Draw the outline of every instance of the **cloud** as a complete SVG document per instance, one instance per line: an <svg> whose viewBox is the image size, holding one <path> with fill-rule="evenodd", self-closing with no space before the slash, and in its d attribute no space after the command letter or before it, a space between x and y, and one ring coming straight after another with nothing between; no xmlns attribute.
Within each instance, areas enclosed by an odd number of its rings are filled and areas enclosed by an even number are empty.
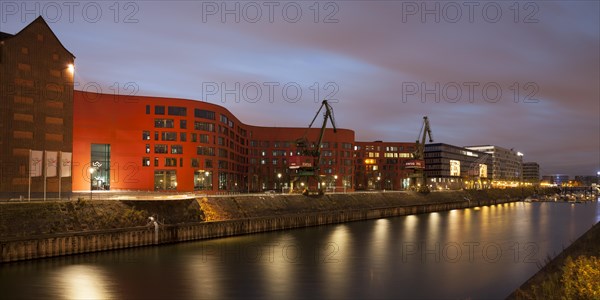
<svg viewBox="0 0 600 300"><path fill-rule="evenodd" d="M277 2L272 15L264 2L258 2L262 14L256 23L247 20L257 17L251 2L138 1L137 23L116 22L108 17L98 23L61 21L50 25L62 41L77 57L77 78L85 82L100 82L107 87L114 83L135 82L139 87L139 94L204 100L227 107L244 123L268 126L306 126L313 116L322 98L330 97L339 100L334 105L338 126L355 130L357 140L414 141L423 115L430 116L435 140L455 145L490 144L523 150L528 160L540 162L544 171L555 173L592 174L600 167L600 41L599 3L594 1L554 2L473 2L473 16L464 2L351 1L319 2L318 12L313 2ZM215 83L226 88L250 91L256 82L263 90L262 101L234 101L230 96L221 102L223 88L215 95L207 94L206 86ZM293 103L281 89L290 83L300 86L303 98ZM238 23L235 14L207 13L213 3L233 9L239 4ZM3 30L24 27L14 17L11 24L2 24ZM299 22L292 22L295 3L302 13ZM265 97L269 87L264 84L277 84L273 98ZM494 23L493 5L499 5L501 18ZM455 17L453 5L458 5L461 15L457 22L450 22ZM424 8L439 9L437 13L422 14ZM418 12L409 13L416 2ZM454 98L459 87L461 96Z"/></svg>

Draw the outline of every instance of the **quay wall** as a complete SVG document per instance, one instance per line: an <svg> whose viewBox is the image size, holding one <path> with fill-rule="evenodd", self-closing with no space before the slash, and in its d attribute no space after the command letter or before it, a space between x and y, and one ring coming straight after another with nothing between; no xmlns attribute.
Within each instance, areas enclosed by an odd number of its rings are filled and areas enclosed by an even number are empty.
<svg viewBox="0 0 600 300"><path fill-rule="evenodd" d="M470 191L437 192L426 195L408 192L334 194L314 198L297 195L282 195L207 197L175 201L171 200L133 201L109 201L93 204L78 204L85 213L75 210L60 210L73 217L65 220L63 215L58 216L70 229L83 222L87 223L86 230L59 232L46 232L30 235L0 232L0 263L15 261L85 253L222 237L271 231L398 216L498 204L517 201L533 193L524 190L504 192L488 191ZM52 224L60 229L61 225L47 217L41 221L50 224L35 224L23 232L37 232L30 229ZM127 207L128 212L115 217L115 204ZM102 211L110 208L112 224L102 219ZM34 209L33 215L45 216L34 210L47 207L33 204L20 209ZM157 226L146 218L152 213L159 221ZM0 217L6 217L7 211L2 204L0 208ZM127 226L122 228L107 228L107 223L113 227L120 224ZM144 224L140 226L130 226L133 221ZM0 223L2 230L8 225ZM95 215L88 211L96 211Z"/></svg>

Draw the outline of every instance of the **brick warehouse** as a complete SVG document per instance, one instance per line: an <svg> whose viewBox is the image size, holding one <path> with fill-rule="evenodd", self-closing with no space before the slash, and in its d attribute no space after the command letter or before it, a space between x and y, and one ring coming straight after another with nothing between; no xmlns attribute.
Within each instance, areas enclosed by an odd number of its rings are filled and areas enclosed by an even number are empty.
<svg viewBox="0 0 600 300"><path fill-rule="evenodd" d="M30 150L62 152L72 153L72 177L31 177L31 191L39 198L45 180L48 193L56 195L60 178L62 191L111 190L202 192L209 194L231 192L287 191L292 173L287 164L289 157L297 154L294 140L306 134L309 141L316 141L320 129L277 127L264 127L245 124L224 107L201 101L147 96L119 96L119 101L114 101L114 95L74 91L73 76L74 56L64 47L45 21L40 17L16 34L1 33L0 65L2 72L0 102L2 113L0 144L2 151L0 159L0 194L10 197L22 195L28 190ZM414 149L414 143L356 142L353 129L339 129L334 135L331 129L326 129L322 149L321 184L329 191L352 191L356 189L405 189L408 176L412 171L404 168L404 163Z"/></svg>
<svg viewBox="0 0 600 300"><path fill-rule="evenodd" d="M0 95L0 165L0 192L12 196L22 195L28 191L28 163L30 150L38 150L71 152L73 143L72 131L73 119L73 67L75 56L64 47L43 19L39 17L15 35L0 32ZM33 193L43 192L43 177L32 177L31 188ZM47 191L57 193L59 181L57 177L47 178ZM66 177L61 180L61 190L71 191L71 177Z"/></svg>

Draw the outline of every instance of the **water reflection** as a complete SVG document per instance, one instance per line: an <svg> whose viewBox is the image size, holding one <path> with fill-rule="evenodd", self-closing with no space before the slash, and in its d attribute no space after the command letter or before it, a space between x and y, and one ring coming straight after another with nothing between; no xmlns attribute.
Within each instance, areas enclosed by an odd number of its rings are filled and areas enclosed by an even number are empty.
<svg viewBox="0 0 600 300"><path fill-rule="evenodd" d="M114 287L110 282L106 273L101 267L90 265L73 265L62 267L51 273L50 280L52 281L50 287L56 290L56 294L62 299L112 299L117 297L113 292Z"/></svg>
<svg viewBox="0 0 600 300"><path fill-rule="evenodd" d="M595 202L587 204L547 203L514 203L443 212L349 223L161 246L0 265L0 288L4 299L36 298L51 299L223 299L258 298L315 299L380 298L412 299L417 298L503 298L538 270L537 263L549 256L554 256L599 220L600 204Z"/></svg>

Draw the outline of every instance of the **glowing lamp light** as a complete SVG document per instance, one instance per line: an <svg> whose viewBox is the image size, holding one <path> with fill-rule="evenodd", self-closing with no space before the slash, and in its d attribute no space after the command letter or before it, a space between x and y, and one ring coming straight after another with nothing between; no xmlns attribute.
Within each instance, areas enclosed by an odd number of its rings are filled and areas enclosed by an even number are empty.
<svg viewBox="0 0 600 300"><path fill-rule="evenodd" d="M74 74L74 65L72 64L68 64L67 69L71 74Z"/></svg>

